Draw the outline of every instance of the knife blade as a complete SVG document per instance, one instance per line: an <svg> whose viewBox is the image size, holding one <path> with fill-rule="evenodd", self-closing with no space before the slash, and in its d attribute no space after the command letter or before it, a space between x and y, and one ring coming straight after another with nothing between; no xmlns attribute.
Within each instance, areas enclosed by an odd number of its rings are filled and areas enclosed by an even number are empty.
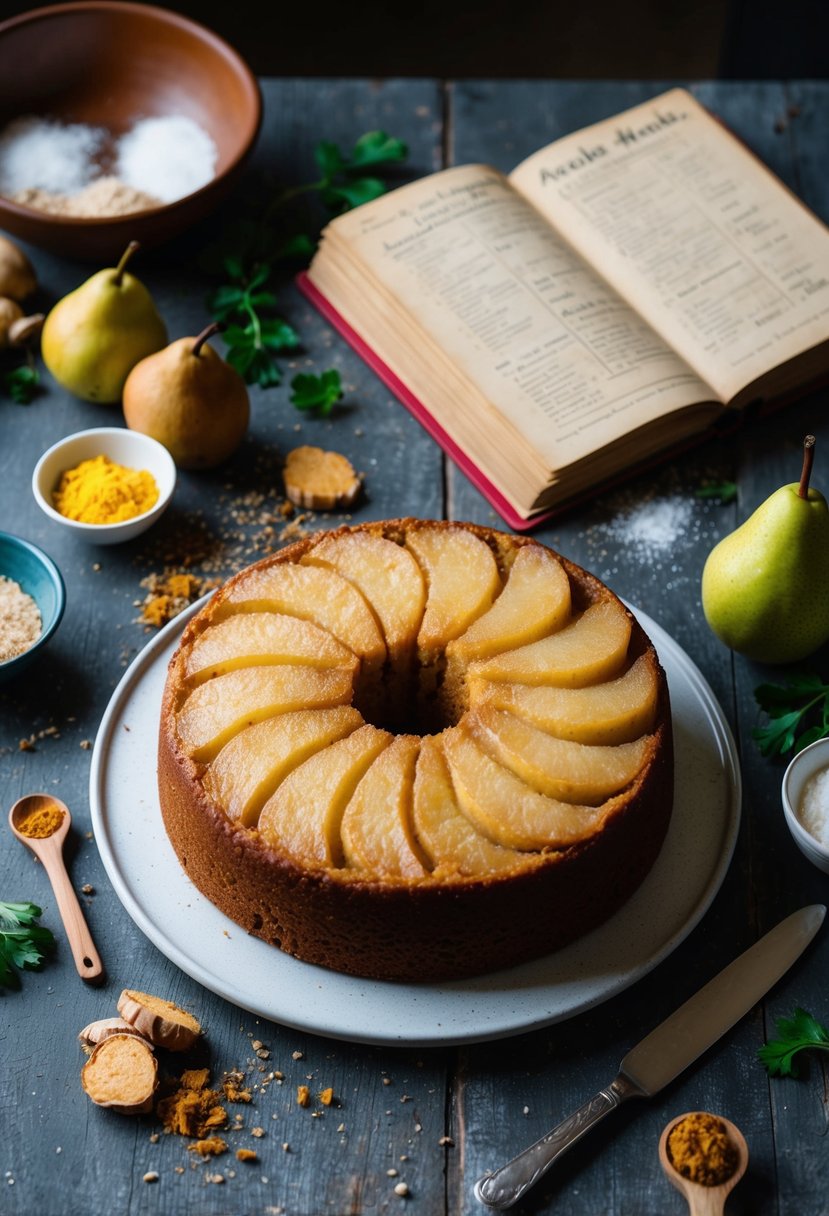
<svg viewBox="0 0 829 1216"><path fill-rule="evenodd" d="M512 1207L549 1169L557 1159L609 1113L631 1097L652 1097L697 1059L751 1009L785 973L813 939L825 918L826 906L815 903L790 915L734 960L626 1054L613 1081L570 1116L504 1166L478 1180L474 1188L477 1199L497 1211Z"/></svg>

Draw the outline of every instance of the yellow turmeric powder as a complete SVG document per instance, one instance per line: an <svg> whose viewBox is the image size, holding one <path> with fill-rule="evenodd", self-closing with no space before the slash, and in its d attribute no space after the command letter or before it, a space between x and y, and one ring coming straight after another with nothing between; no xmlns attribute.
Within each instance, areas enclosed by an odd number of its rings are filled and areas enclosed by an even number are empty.
<svg viewBox="0 0 829 1216"><path fill-rule="evenodd" d="M32 810L14 825L24 836L30 839L44 839L50 837L61 826L64 816L63 810L54 803L49 803L44 806L40 806Z"/></svg>
<svg viewBox="0 0 829 1216"><path fill-rule="evenodd" d="M736 1147L729 1137L725 1124L715 1116L702 1112L695 1112L684 1117L670 1132L667 1143L668 1156L679 1173L693 1182L708 1186L716 1186L725 1182L734 1172L738 1164L738 1153Z"/></svg>
<svg viewBox="0 0 829 1216"><path fill-rule="evenodd" d="M228 1118L227 1112L221 1104L221 1095L208 1087L209 1069L185 1070L178 1083L177 1088L158 1102L156 1112L167 1131L182 1135L203 1138L208 1137L210 1131L225 1126Z"/></svg>
<svg viewBox="0 0 829 1216"><path fill-rule="evenodd" d="M150 471L133 469L117 464L103 454L83 461L77 466L63 472L53 496L53 504L56 510L67 518L82 523L103 525L122 522L143 514L154 506L160 496L157 485Z"/></svg>

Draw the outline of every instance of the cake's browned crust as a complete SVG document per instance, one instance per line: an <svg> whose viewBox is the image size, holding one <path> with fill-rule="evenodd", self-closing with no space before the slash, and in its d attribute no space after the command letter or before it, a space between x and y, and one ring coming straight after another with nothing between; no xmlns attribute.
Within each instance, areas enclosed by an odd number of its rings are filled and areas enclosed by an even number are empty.
<svg viewBox="0 0 829 1216"><path fill-rule="evenodd" d="M160 800L165 827L183 868L201 892L222 911L250 933L303 960L355 975L398 981L434 981L469 976L534 959L570 943L611 917L639 886L659 854L669 823L673 797L673 755L668 688L652 646L636 619L632 618L631 655L650 653L661 685L648 759L631 786L609 802L600 830L588 839L560 851L529 854L517 870L484 877L457 875L419 879L370 879L350 871L304 868L266 846L257 832L234 824L206 794L200 778L203 770L186 755L176 737L175 716L182 694L182 654L215 616L237 574L188 625L170 665L161 712L158 765ZM571 581L575 607L616 596L593 576L562 558ZM505 571L521 544L539 542L464 524L489 543ZM433 521L401 520L362 525L362 529L401 541L407 530ZM268 564L296 561L314 545L316 537L309 537L265 560Z"/></svg>

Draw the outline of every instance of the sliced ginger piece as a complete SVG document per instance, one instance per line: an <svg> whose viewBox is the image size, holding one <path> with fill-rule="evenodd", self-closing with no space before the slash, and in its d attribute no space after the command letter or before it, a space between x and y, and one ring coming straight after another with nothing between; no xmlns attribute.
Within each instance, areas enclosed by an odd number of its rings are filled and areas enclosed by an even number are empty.
<svg viewBox="0 0 829 1216"><path fill-rule="evenodd" d="M308 445L303 445L294 449L287 454L283 475L286 496L297 505L316 510L330 510L352 504L358 496L362 482L348 459L339 453Z"/></svg>
<svg viewBox="0 0 829 1216"><path fill-rule="evenodd" d="M79 1033L78 1037L83 1046L94 1046L105 1039L117 1034L123 1034L137 1036L144 1039L143 1035L132 1025L121 1017L111 1017L94 1021L83 1028Z"/></svg>
<svg viewBox="0 0 829 1216"><path fill-rule="evenodd" d="M122 1017L152 1043L171 1051L183 1051L189 1049L201 1033L201 1026L195 1017L171 1001L148 994L132 990L123 990L117 1002L117 1008Z"/></svg>
<svg viewBox="0 0 829 1216"><path fill-rule="evenodd" d="M115 1034L98 1043L82 1070L81 1079L83 1089L95 1104L126 1114L145 1114L151 1111L158 1082L157 1063L151 1045L135 1034Z"/></svg>

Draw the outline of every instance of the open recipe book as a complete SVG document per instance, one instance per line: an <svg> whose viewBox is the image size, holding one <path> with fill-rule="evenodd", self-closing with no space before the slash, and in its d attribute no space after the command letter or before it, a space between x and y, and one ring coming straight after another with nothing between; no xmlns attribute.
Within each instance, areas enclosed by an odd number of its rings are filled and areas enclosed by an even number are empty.
<svg viewBox="0 0 829 1216"><path fill-rule="evenodd" d="M554 142L528 158L507 176L486 165L464 165L432 174L331 221L301 285L514 528L528 527L555 509L733 419L750 403L786 399L829 375L829 230L686 90L676 88L645 104Z"/></svg>

